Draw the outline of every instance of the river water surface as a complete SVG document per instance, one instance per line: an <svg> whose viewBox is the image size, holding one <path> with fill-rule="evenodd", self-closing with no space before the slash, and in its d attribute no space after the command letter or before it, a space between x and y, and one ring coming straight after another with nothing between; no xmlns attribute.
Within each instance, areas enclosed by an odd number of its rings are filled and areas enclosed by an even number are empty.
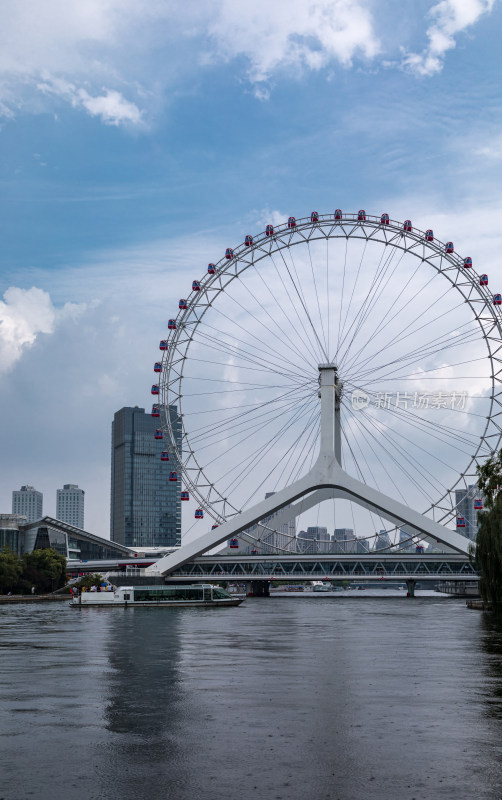
<svg viewBox="0 0 502 800"><path fill-rule="evenodd" d="M380 800L502 798L502 627L480 612L467 610L462 600L317 596L249 599L241 607L224 609L71 609L65 604L0 606L0 797L6 800L161 800L222 800L307 800Z"/></svg>

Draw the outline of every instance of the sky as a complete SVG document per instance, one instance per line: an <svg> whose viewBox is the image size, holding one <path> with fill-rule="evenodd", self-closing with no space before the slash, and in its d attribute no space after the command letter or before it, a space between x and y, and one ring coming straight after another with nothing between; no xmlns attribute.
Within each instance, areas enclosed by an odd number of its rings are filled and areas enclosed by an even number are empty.
<svg viewBox="0 0 502 800"><path fill-rule="evenodd" d="M502 242L502 106L500 99L502 4L493 0L277 0L273 5L259 0L184 0L80 0L79 4L56 0L5 0L0 11L0 416L2 423L0 512L11 512L11 491L29 483L44 492L44 513L55 514L56 489L71 482L86 491L86 529L109 536L110 439L113 413L125 405L151 405L152 366L167 322L193 279L247 233L262 231L267 221L343 209L410 218L419 228L433 227L438 236L485 265L495 290Z"/></svg>

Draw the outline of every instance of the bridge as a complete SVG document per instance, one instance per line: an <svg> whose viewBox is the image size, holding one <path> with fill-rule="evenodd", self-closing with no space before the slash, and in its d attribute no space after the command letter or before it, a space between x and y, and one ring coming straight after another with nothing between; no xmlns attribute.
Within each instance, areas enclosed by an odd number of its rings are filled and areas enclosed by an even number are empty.
<svg viewBox="0 0 502 800"><path fill-rule="evenodd" d="M402 581L413 579L435 581L442 579L459 580L464 579L477 580L478 576L474 566L466 557L460 554L397 554L378 554L350 555L330 554L277 556L263 555L244 556L230 555L201 556L176 568L166 577L166 581L175 581L180 578L198 581L228 580L241 582L256 581L268 581L348 580L361 579L375 581L385 578Z"/></svg>
<svg viewBox="0 0 502 800"><path fill-rule="evenodd" d="M342 468L340 402L342 386L334 364L320 364L318 368L321 406L320 450L317 461L306 475L255 506L233 517L171 554L160 559L146 570L146 574L174 579L208 580L215 577L267 582L271 580L294 578L307 579L323 577L346 579L356 575L375 580L387 572L395 579L413 581L419 575L432 580L436 577L463 577L476 573L469 561L469 540L465 537L353 478ZM226 540L245 532L253 525L279 512L275 522L281 524L328 498L347 499L389 520L397 526L405 525L426 540L444 544L454 556L419 555L418 559L404 554L328 555L318 557L281 554L274 556L256 556L245 559L237 556L203 556L209 551Z"/></svg>

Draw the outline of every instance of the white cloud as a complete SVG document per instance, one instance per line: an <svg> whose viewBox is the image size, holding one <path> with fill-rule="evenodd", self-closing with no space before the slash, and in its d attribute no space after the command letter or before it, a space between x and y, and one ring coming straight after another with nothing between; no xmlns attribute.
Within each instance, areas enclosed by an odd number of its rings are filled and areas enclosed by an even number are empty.
<svg viewBox="0 0 502 800"><path fill-rule="evenodd" d="M84 307L69 303L59 310L55 309L48 293L38 288L33 287L27 290L11 286L4 294L4 301L0 301L0 373L9 370L21 356L24 349L33 345L39 334L52 334L59 319L75 316Z"/></svg>
<svg viewBox="0 0 502 800"><path fill-rule="evenodd" d="M446 53L456 46L455 36L477 22L482 15L488 13L492 10L495 0L442 0L430 9L429 14L433 21L431 26L427 29L428 47L421 53L406 53L403 59L402 65L419 75L430 76L441 71Z"/></svg>
<svg viewBox="0 0 502 800"><path fill-rule="evenodd" d="M142 121L142 112L135 104L125 99L119 91L103 89L104 94L95 96L90 95L85 89L77 87L67 81L49 76L43 83L38 84L37 88L42 92L59 96L70 102L73 107L83 107L92 116L98 116L107 124L117 125L122 124L140 125Z"/></svg>
<svg viewBox="0 0 502 800"><path fill-rule="evenodd" d="M316 2L301 0L277 0L273 3L263 0L256 0L252 3L236 3L231 0L222 0L215 18L209 26L209 31L216 44L216 52L213 57L222 57L228 60L238 56L246 56L250 63L249 78L254 83L267 81L276 70L286 67L298 71L302 69L318 70L334 60L349 68L357 55L371 60L380 52L380 44L374 30L370 11L367 4L360 0L320 0Z"/></svg>
<svg viewBox="0 0 502 800"><path fill-rule="evenodd" d="M64 0L4 0L0 14L0 113L7 118L21 109L38 111L47 106L49 96L56 96L110 124L139 125L163 103L166 87L175 86L177 90L204 64L244 57L257 99L268 99L270 89L264 84L275 72L287 69L293 74L305 70L319 70L333 60L348 68L356 57L373 59L380 50L367 0L278 0L273 4L260 0L236 3L229 0L202 0L183 2L179 0L82 0L78 3L69 3ZM45 93L45 105L41 104L40 89Z"/></svg>

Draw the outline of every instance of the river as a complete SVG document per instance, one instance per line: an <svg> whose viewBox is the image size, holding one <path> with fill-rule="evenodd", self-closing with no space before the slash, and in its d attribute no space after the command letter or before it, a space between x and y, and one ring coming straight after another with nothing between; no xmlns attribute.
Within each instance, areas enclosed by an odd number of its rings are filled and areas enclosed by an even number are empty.
<svg viewBox="0 0 502 800"><path fill-rule="evenodd" d="M0 606L1 687L0 694L0 797L4 800L196 800L252 800L384 800L502 798L502 626L482 613L465 609L465 601L428 598L299 597L249 598L241 607L224 609L74 609L58 604Z"/></svg>

